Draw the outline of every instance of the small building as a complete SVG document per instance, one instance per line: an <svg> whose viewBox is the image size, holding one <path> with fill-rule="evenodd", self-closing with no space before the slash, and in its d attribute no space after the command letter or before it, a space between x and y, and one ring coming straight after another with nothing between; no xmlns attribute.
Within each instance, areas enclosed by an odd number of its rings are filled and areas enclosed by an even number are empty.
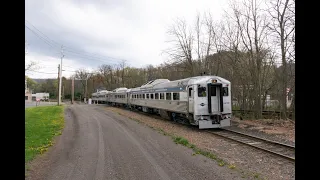
<svg viewBox="0 0 320 180"><path fill-rule="evenodd" d="M32 100L35 101L37 100L35 99L40 99L41 101L45 101L49 100L49 93L35 93L37 94L32 94Z"/></svg>

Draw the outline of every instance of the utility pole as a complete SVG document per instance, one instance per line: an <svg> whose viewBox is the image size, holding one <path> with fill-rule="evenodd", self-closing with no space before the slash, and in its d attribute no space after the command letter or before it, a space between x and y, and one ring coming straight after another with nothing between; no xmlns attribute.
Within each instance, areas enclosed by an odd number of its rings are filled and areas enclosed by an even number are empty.
<svg viewBox="0 0 320 180"><path fill-rule="evenodd" d="M57 100L59 106L60 104L59 97L59 93L60 81L59 82L60 78L60 63L58 66L58 80L57 78L58 82L58 94L57 98L58 98Z"/></svg>
<svg viewBox="0 0 320 180"><path fill-rule="evenodd" d="M74 101L74 78L72 78L72 91L71 95L72 97L71 102L73 105Z"/></svg>
<svg viewBox="0 0 320 180"><path fill-rule="evenodd" d="M62 63L64 55L63 52L63 46L61 46L61 58L60 71L59 86L59 94L58 105L61 105L61 93L62 79Z"/></svg>
<svg viewBox="0 0 320 180"><path fill-rule="evenodd" d="M87 82L88 78L86 78L86 89L85 96L86 102L88 102L87 89Z"/></svg>
<svg viewBox="0 0 320 180"><path fill-rule="evenodd" d="M29 54L28 53L28 43L26 39L25 41L25 55Z"/></svg>

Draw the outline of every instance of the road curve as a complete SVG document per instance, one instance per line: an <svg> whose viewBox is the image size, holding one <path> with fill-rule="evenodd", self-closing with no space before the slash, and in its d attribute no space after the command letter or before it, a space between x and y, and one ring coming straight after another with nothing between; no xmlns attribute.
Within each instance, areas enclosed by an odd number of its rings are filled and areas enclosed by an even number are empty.
<svg viewBox="0 0 320 180"><path fill-rule="evenodd" d="M171 180L212 179L216 180L223 179L242 179L240 175L235 171L227 168L218 166L216 162L200 155L192 156L192 150L174 143L170 137L162 135L151 129L134 121L110 111L105 110L103 106L89 105L71 105L66 110L66 122L63 134L59 137L55 146L46 155L35 160L31 165L31 170L26 179L69 180L102 180L106 179L155 180Z"/></svg>

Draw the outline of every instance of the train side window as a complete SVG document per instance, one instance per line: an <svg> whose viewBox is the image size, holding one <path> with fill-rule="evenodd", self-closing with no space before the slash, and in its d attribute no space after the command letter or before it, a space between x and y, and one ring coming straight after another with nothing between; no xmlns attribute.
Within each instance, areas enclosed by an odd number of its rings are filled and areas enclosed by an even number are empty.
<svg viewBox="0 0 320 180"><path fill-rule="evenodd" d="M154 99L154 94L152 94L154 93L150 94L150 98L153 99Z"/></svg>
<svg viewBox="0 0 320 180"><path fill-rule="evenodd" d="M189 88L189 97L192 97L192 88Z"/></svg>
<svg viewBox="0 0 320 180"><path fill-rule="evenodd" d="M155 93L155 99L159 99L159 93Z"/></svg>
<svg viewBox="0 0 320 180"><path fill-rule="evenodd" d="M171 100L171 93L166 93L166 100Z"/></svg>
<svg viewBox="0 0 320 180"><path fill-rule="evenodd" d="M145 99L145 94L143 94L143 99Z"/></svg>
<svg viewBox="0 0 320 180"><path fill-rule="evenodd" d="M206 95L206 87L200 87L199 85L198 90L198 97L205 97Z"/></svg>
<svg viewBox="0 0 320 180"><path fill-rule="evenodd" d="M173 93L173 100L180 100L179 95L179 93Z"/></svg>
<svg viewBox="0 0 320 180"><path fill-rule="evenodd" d="M211 88L211 96L216 96L216 87L214 86L209 87Z"/></svg>
<svg viewBox="0 0 320 180"><path fill-rule="evenodd" d="M160 99L164 99L164 93L160 93Z"/></svg>
<svg viewBox="0 0 320 180"><path fill-rule="evenodd" d="M146 94L146 98L149 99L149 94Z"/></svg>

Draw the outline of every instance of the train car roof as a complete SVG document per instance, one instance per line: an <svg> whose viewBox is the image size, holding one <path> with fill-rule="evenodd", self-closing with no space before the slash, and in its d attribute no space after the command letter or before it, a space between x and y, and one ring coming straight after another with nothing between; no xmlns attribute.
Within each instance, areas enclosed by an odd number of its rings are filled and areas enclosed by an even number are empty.
<svg viewBox="0 0 320 180"><path fill-rule="evenodd" d="M156 79L151 81L150 81L144 84L139 88L143 89L152 88L154 86L158 84L169 82L171 81L168 79Z"/></svg>
<svg viewBox="0 0 320 180"><path fill-rule="evenodd" d="M124 87L119 87L121 88L117 88L112 91L112 93L117 93L126 92L128 89Z"/></svg>
<svg viewBox="0 0 320 180"><path fill-rule="evenodd" d="M161 83L154 86L152 87L155 89L160 88L164 88L181 87L186 87L187 85L196 84L204 83L211 79L216 79L221 82L224 83L229 84L231 83L227 80L221 77L217 76L195 76L197 77L192 77L178 80L167 82Z"/></svg>

